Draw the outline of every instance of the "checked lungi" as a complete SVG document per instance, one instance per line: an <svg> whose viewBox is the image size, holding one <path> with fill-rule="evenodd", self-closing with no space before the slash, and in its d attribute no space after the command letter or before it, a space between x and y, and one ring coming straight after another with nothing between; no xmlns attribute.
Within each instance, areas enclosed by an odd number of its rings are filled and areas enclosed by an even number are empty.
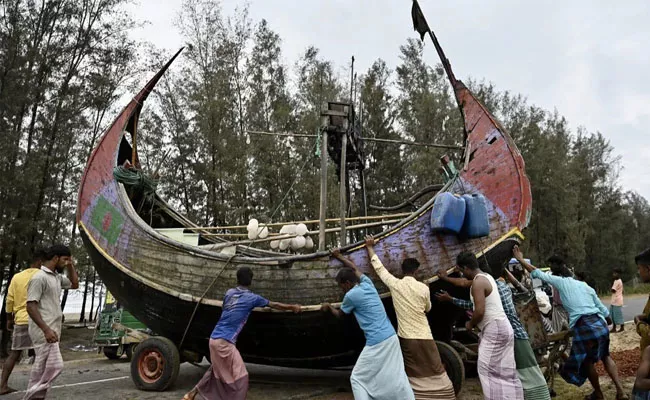
<svg viewBox="0 0 650 400"><path fill-rule="evenodd" d="M478 355L478 371L484 397L487 400L523 400L523 389L516 369L514 351L514 336L512 327L507 319L490 321L481 331Z"/></svg>
<svg viewBox="0 0 650 400"><path fill-rule="evenodd" d="M582 386L588 377L588 372L584 363L590 363L594 364L610 355L609 348L610 341L608 325L597 313L580 317L572 329L573 333L573 342L570 355L560 370L560 374L566 382L578 386Z"/></svg>

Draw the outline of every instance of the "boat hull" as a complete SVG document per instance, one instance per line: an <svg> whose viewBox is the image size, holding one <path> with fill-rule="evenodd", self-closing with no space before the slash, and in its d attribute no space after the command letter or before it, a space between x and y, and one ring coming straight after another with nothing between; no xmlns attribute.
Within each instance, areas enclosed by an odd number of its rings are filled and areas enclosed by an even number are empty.
<svg viewBox="0 0 650 400"><path fill-rule="evenodd" d="M143 103L169 65L171 60L124 109L104 134L88 161L79 192L77 220L84 243L102 279L119 302L156 333L169 338L182 349L206 355L209 335L220 315L223 296L228 289L236 285L236 270L244 265L254 270L253 290L271 300L303 305L303 313L297 314L255 309L237 344L247 361L277 365L317 368L350 365L363 347L364 339L353 317L337 319L320 311L321 302L340 303L343 294L333 279L341 265L326 252L303 255L229 255L190 246L163 236L142 219L134 207L125 188L113 178L113 169L127 160L138 159L127 139L134 135ZM432 234L430 225L431 213L435 197L431 199L416 212L377 236L376 251L388 270L399 276L401 261L409 256L420 260L417 278L431 285L432 291L440 287L435 274L441 269L450 269L455 263L455 257L462 251L472 251L497 275L510 258L512 245L523 238L519 231L527 226L531 208L530 186L525 175L523 159L511 139L487 111L459 81L455 93L462 101L468 135L466 156L459 175L442 189L457 194L481 194L485 196L490 224L490 234L487 238L463 240L453 235ZM394 316L389 290L379 281L370 264L363 243L356 243L342 249L374 282L394 323ZM435 307L428 317L436 338L449 340L453 318L450 307Z"/></svg>

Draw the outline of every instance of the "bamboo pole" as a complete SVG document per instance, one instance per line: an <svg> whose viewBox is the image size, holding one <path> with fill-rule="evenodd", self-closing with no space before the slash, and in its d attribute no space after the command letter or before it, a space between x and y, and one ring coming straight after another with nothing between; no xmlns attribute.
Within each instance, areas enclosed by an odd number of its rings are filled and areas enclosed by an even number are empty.
<svg viewBox="0 0 650 400"><path fill-rule="evenodd" d="M326 131L322 129L321 148L321 169L320 192L319 225L319 234L318 249L322 251L325 250L325 243L326 239L325 230L327 206L327 166L328 162L327 145L328 135Z"/></svg>
<svg viewBox="0 0 650 400"><path fill-rule="evenodd" d="M439 148L454 150L464 150L464 146L451 145L437 144L399 140L363 137L359 140L383 143L388 143L404 145ZM258 131L245 131L250 134L273 136L295 137L316 138L318 135L311 134L289 133L268 132Z"/></svg>
<svg viewBox="0 0 650 400"><path fill-rule="evenodd" d="M340 228L341 232L340 237L340 243L341 247L345 246L347 242L346 237L346 218L347 214L346 193L346 182L347 176L346 172L347 144L347 133L343 133L341 140L340 172L340 193L339 191L340 199Z"/></svg>
<svg viewBox="0 0 650 400"><path fill-rule="evenodd" d="M408 212L398 213L393 214L353 217L345 219L348 222L363 220L368 220L370 221L375 220L399 218L406 217L413 213ZM229 226L205 227L186 227L185 230L207 230L240 229L247 228L247 225L233 225ZM304 220L302 221L295 221L261 224L267 227L276 227L291 224L299 224L297 223L311 224L320 223L320 220ZM339 222L341 218L329 218L324 220L326 223Z"/></svg>
<svg viewBox="0 0 650 400"><path fill-rule="evenodd" d="M212 250L216 250L237 245L254 244L286 239L290 239L299 236L294 234L284 234L261 239L234 241L206 246L202 248L207 248ZM379 226L393 224L401 221L398 219L391 220L355 225L349 226L348 229L353 230ZM340 232L340 228L336 227L337 228L332 228L324 229L325 233L331 233ZM318 231L308 231L305 236L314 236L320 234L320 230ZM203 236L230 236L227 234L207 234Z"/></svg>

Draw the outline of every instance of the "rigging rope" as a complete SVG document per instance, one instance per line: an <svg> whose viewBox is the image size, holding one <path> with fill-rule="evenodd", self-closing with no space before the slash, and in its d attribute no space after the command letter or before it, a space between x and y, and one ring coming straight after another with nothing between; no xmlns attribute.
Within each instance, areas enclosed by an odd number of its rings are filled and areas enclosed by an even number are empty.
<svg viewBox="0 0 650 400"><path fill-rule="evenodd" d="M278 212L280 208L286 200L301 176L301 174L298 174L292 183L290 187L274 211L269 218L270 223L277 212ZM307 165L311 160L311 156L307 156L305 162L302 166L299 171L301 172L305 169ZM318 141L316 141L314 147L318 146ZM311 153L307 154L311 155ZM323 155L326 156L328 155Z"/></svg>
<svg viewBox="0 0 650 400"><path fill-rule="evenodd" d="M197 303L189 320L181 340L178 346L179 351L181 351L183 343L184 343L186 336L193 321L198 308L208 292L212 287L236 255L235 253L228 259L220 271L215 277L210 284L203 293L201 297Z"/></svg>

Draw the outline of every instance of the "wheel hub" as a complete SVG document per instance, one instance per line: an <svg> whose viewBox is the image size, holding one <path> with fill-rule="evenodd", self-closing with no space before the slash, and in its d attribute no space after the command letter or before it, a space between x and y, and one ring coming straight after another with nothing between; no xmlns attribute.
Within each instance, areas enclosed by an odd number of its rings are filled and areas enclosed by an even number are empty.
<svg viewBox="0 0 650 400"><path fill-rule="evenodd" d="M152 383L156 381L162 376L164 369L164 359L161 353L153 349L148 351L143 352L139 358L138 363L140 375L143 380L149 383Z"/></svg>

